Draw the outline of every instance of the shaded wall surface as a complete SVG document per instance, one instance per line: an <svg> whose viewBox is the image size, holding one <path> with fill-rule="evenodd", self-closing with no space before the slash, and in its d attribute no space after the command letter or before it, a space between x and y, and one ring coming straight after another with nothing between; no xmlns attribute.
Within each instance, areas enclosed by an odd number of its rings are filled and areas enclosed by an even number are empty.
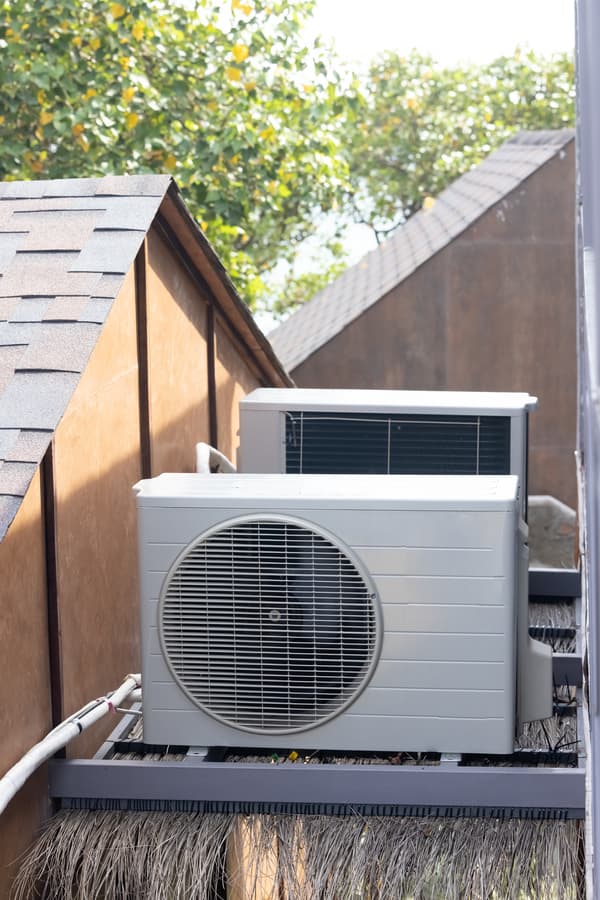
<svg viewBox="0 0 600 900"><path fill-rule="evenodd" d="M151 466L153 474L171 471L193 471L195 466L194 444L200 441L209 441L208 352L207 341L207 299L202 295L183 266L173 259L173 254L164 238L152 231L148 238L147 289L152 301L148 308L149 416L151 427ZM170 336L168 341L163 340L166 333Z"/></svg>
<svg viewBox="0 0 600 900"><path fill-rule="evenodd" d="M218 421L218 443L221 450L234 464L239 440L239 402L249 392L260 386L257 375L251 371L245 363L235 338L227 328L225 323L217 322L215 330L215 372L216 388L219 398Z"/></svg>
<svg viewBox="0 0 600 900"><path fill-rule="evenodd" d="M576 311L574 241L574 148L572 143L435 256L290 373L299 387L317 387L526 391L539 397L539 408L531 417L530 448L530 493L552 494L573 507L576 503L574 452L576 444Z"/></svg>
<svg viewBox="0 0 600 900"><path fill-rule="evenodd" d="M4 772L51 727L46 581L45 540L42 512L41 482L39 472L32 481L15 520L0 547L0 713L0 771ZM46 772L42 769L9 805L0 819L0 899L8 898L8 881L15 867L15 861L30 843L32 834L49 811L46 786Z"/></svg>
<svg viewBox="0 0 600 900"><path fill-rule="evenodd" d="M216 308L212 310L210 335L207 314L212 302L158 229L152 229L113 306L101 335L44 460L0 549L1 620L0 649L3 676L0 680L0 771L10 767L59 720L92 699L116 687L127 673L140 669L136 513L133 484L143 477L167 471L194 471L194 444L217 434L223 452L231 454L238 428L237 399L266 381L258 375L249 350L231 336L228 323ZM7 898L18 855L24 851L49 811L45 768L17 796L0 820L0 898ZM117 722L107 718L69 745L68 756L91 755ZM44 493L41 472L53 479L53 490ZM53 608L58 620L49 626L49 611ZM49 528L49 513L55 525Z"/></svg>

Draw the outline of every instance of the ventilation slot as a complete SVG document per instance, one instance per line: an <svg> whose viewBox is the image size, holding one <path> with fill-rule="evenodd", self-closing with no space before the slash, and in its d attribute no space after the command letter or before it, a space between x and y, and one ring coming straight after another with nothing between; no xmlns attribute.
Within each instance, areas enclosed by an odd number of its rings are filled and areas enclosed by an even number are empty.
<svg viewBox="0 0 600 900"><path fill-rule="evenodd" d="M249 731L282 733L303 730L339 713L361 690L374 663L377 633L377 621L372 590L342 548L307 526L263 518L243 521L218 530L191 546L166 580L159 615L159 632L165 655L174 677L193 702L221 721Z"/></svg>
<svg viewBox="0 0 600 900"><path fill-rule="evenodd" d="M385 415L366 413L355 414L288 412L286 416L286 469L287 473L394 474L508 474L510 470L510 417L493 416Z"/></svg>

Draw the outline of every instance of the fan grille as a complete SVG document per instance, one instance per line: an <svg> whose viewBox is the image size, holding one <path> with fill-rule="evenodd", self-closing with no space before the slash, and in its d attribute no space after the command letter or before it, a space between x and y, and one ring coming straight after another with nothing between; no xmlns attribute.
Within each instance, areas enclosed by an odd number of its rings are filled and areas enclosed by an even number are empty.
<svg viewBox="0 0 600 900"><path fill-rule="evenodd" d="M160 609L159 628L163 650L174 677L193 702L223 722L250 731L283 733L308 729L337 714L353 700L367 681L374 661L378 631L373 589L340 545L303 523L262 518L240 521L210 533L187 549L167 578Z"/></svg>
<svg viewBox="0 0 600 900"><path fill-rule="evenodd" d="M397 414L313 412L286 412L286 472L291 473L449 474L508 474L510 470L510 416L464 415Z"/></svg>

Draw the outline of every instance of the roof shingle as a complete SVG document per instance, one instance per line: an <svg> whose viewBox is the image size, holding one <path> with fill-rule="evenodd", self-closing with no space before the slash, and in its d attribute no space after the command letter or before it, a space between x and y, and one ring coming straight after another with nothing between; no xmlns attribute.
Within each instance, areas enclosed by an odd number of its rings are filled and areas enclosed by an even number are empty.
<svg viewBox="0 0 600 900"><path fill-rule="evenodd" d="M119 290L172 179L168 176L112 176L100 179L63 179L56 181L12 182L0 183L0 541L9 526L74 391Z"/></svg>
<svg viewBox="0 0 600 900"><path fill-rule="evenodd" d="M237 323L248 349L265 373L279 384L290 384L290 379L235 290L216 255L196 225L169 175L145 175L47 181L0 183L0 542L4 536L79 382L83 370L147 232L159 210L177 228L182 247L196 265L207 266L215 274L214 289L224 315Z"/></svg>
<svg viewBox="0 0 600 900"><path fill-rule="evenodd" d="M18 371L57 371L82 373L99 336L99 326L87 323L79 322L77 323L43 323L36 330L36 335L27 348L18 365ZM9 330L12 323L7 323Z"/></svg>

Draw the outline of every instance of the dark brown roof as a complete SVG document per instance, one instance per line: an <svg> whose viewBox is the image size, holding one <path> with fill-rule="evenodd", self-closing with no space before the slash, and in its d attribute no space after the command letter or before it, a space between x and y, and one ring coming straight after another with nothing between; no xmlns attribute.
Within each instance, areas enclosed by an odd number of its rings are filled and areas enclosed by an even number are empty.
<svg viewBox="0 0 600 900"><path fill-rule="evenodd" d="M575 137L572 130L521 132L512 138L480 164L459 178L439 195L432 208L416 213L386 241L350 268L269 334L274 350L290 372L304 361L453 240L491 208L520 186L522 182L557 154Z"/></svg>
<svg viewBox="0 0 600 900"><path fill-rule="evenodd" d="M155 217L173 233L191 265L196 267L223 313L249 351L266 384L288 386L290 380L229 279L225 270L186 208L178 189L169 176L147 175L0 183L0 541L8 528L77 385L120 288Z"/></svg>

